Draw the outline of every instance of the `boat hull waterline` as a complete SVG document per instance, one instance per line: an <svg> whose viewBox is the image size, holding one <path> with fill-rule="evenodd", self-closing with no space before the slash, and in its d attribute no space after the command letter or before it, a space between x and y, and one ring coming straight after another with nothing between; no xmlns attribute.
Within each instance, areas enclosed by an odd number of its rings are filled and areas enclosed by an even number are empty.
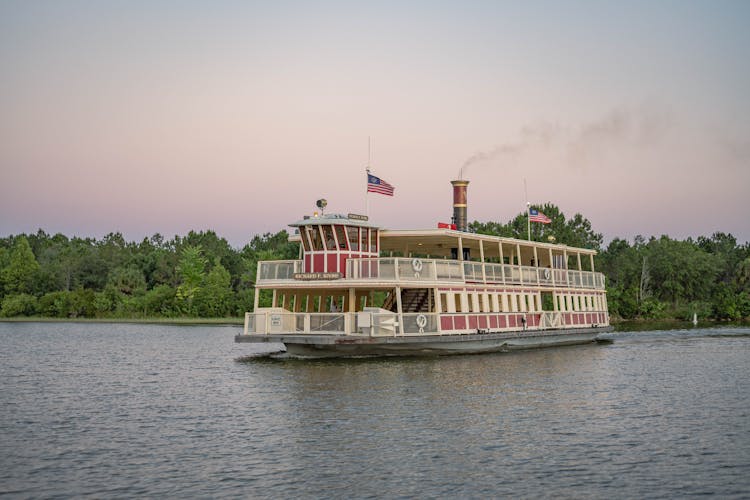
<svg viewBox="0 0 750 500"><path fill-rule="evenodd" d="M274 334L236 335L235 342L266 343L282 343L286 348L288 356L304 358L385 356L409 356L471 354L498 352L592 343L597 340L598 335L611 331L612 326L592 328L557 330L542 332L518 332L478 333L467 334L376 337L360 335L348 335Z"/></svg>

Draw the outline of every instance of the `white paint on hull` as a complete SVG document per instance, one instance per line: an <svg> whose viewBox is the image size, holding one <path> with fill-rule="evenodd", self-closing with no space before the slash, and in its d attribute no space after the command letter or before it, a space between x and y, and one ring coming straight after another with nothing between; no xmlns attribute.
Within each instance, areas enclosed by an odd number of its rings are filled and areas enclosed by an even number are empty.
<svg viewBox="0 0 750 500"><path fill-rule="evenodd" d="M527 332L512 334L490 334L450 335L412 337L384 337L304 335L259 335L252 339L238 339L239 342L282 342L286 347L288 355L307 358L377 356L409 356L463 354L507 351L589 343L596 341L596 336L612 329L608 327L583 329L558 333L550 330L540 334L531 334Z"/></svg>

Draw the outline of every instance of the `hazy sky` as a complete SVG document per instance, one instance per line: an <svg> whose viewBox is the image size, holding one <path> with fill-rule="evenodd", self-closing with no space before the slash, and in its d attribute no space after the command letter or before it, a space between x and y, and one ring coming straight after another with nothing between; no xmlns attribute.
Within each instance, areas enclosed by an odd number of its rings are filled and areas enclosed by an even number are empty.
<svg viewBox="0 0 750 500"><path fill-rule="evenodd" d="M605 238L665 234L680 238L730 231L742 241L750 240L750 1L741 1L371 2L0 1L0 236L38 230L99 237L116 230L135 241L157 232L169 237L195 229L213 229L239 247L259 232L275 232L314 210L316 198L327 198L329 212L365 211L365 165L372 136L372 172L396 186L396 197L370 196L370 219L386 228L428 228L451 218L451 181L462 168L469 185L469 220L507 221L525 208L524 178L531 203L556 203L568 217L580 211Z"/></svg>

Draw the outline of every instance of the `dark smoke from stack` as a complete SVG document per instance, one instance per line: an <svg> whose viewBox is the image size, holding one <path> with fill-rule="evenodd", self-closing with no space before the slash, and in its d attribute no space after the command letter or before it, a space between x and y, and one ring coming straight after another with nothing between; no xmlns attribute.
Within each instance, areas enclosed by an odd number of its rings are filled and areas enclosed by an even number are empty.
<svg viewBox="0 0 750 500"><path fill-rule="evenodd" d="M478 164L494 163L506 168L523 158L540 152L559 151L561 164L573 169L585 169L590 166L598 164L599 160L606 151L617 150L623 146L630 148L643 148L658 144L673 126L673 119L670 112L658 106L645 106L636 110L627 110L613 109L598 119L574 128L548 123L524 127L520 133L520 139L515 142L502 144L490 150L477 152L468 158L461 167L458 178L462 179L467 175L469 168Z"/></svg>

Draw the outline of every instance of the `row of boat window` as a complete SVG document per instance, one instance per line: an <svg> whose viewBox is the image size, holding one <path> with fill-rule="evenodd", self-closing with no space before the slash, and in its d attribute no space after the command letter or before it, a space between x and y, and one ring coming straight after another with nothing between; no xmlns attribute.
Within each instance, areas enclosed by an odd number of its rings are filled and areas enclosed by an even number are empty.
<svg viewBox="0 0 750 500"><path fill-rule="evenodd" d="M541 293L502 293L480 292L457 292L440 292L440 298L441 312L447 313L508 312L540 312L544 310L555 310L565 312L571 312L606 311L606 306L602 295L558 294L545 294L553 302L543 308Z"/></svg>
<svg viewBox="0 0 750 500"><path fill-rule="evenodd" d="M339 250L356 251L364 251L377 252L378 230L374 228L355 227L339 225L315 225L313 226L306 226L302 232L301 237L302 242L305 252L326 250L331 251Z"/></svg>

